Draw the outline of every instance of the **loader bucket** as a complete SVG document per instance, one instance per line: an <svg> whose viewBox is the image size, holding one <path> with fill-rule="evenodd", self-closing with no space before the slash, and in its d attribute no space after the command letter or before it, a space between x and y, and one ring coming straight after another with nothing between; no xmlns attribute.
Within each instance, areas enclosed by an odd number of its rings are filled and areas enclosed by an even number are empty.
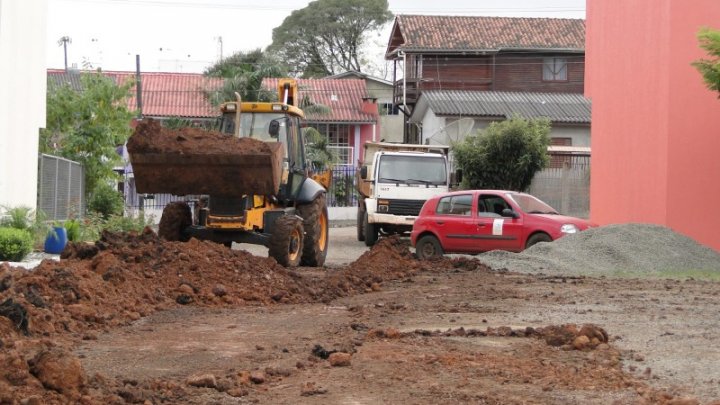
<svg viewBox="0 0 720 405"><path fill-rule="evenodd" d="M266 142L249 138L238 138L225 134L193 128L174 130L161 127L159 123L152 119L138 124L133 134L128 141L127 146L134 175L136 188L139 193L167 193L176 195L205 194L232 197L238 197L248 194L273 195L278 193L282 171L282 162L284 155L283 144L275 142Z"/></svg>

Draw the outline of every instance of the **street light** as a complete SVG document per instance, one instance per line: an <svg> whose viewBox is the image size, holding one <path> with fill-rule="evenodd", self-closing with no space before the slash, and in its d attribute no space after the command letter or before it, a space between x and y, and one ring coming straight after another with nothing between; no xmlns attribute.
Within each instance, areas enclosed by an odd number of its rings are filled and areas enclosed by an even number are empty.
<svg viewBox="0 0 720 405"><path fill-rule="evenodd" d="M58 40L58 44L59 46L63 46L64 50L64 62L65 70L66 72L68 68L67 59L67 44L72 42L71 38L67 36L63 36Z"/></svg>

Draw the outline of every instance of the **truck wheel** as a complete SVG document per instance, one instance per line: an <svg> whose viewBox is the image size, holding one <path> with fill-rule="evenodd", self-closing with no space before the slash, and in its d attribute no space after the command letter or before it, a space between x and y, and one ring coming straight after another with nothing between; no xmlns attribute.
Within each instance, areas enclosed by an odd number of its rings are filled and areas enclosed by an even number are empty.
<svg viewBox="0 0 720 405"><path fill-rule="evenodd" d="M364 241L365 239L364 226L364 210L361 209L361 206L358 206L357 217L356 225L357 233L357 240L360 241Z"/></svg>
<svg viewBox="0 0 720 405"><path fill-rule="evenodd" d="M328 247L328 233L329 229L328 212L325 194L321 194L310 204L301 205L297 207L297 214L303 219L304 235L301 265L313 267L318 267L323 266L326 258Z"/></svg>
<svg viewBox="0 0 720 405"><path fill-rule="evenodd" d="M540 242L551 242L552 238L548 235L544 233L538 233L534 234L527 240L525 248L526 249Z"/></svg>
<svg viewBox="0 0 720 405"><path fill-rule="evenodd" d="M363 222L364 236L365 236L364 240L366 246L373 246L377 242L378 238L378 227L374 224L368 222L368 215L366 211L363 216Z"/></svg>
<svg viewBox="0 0 720 405"><path fill-rule="evenodd" d="M416 245L416 254L420 259L424 260L428 259L441 257L443 254L443 250L437 238L431 235L426 235L419 239Z"/></svg>
<svg viewBox="0 0 720 405"><path fill-rule="evenodd" d="M183 231L192 224L192 220L191 211L187 203L183 202L172 202L164 208L159 224L158 236L169 241L186 241L190 239L185 235Z"/></svg>
<svg viewBox="0 0 720 405"><path fill-rule="evenodd" d="M273 258L280 264L286 267L296 267L300 264L303 248L303 232L302 219L293 215L285 215L276 220L273 233L270 237L268 248L269 256Z"/></svg>

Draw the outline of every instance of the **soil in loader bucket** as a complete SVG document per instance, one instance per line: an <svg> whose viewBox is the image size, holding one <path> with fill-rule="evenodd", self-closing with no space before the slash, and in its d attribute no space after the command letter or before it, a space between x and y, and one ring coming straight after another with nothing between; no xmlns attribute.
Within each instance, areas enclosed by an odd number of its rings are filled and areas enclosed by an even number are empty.
<svg viewBox="0 0 720 405"><path fill-rule="evenodd" d="M282 162L284 155L283 145L278 142L265 142L250 138L238 138L227 134L195 128L170 129L162 127L158 121L149 119L138 124L127 143L127 147L134 174L137 191L141 193L167 193L177 195L200 194L209 194L233 197L248 194L271 195L277 194L281 178Z"/></svg>

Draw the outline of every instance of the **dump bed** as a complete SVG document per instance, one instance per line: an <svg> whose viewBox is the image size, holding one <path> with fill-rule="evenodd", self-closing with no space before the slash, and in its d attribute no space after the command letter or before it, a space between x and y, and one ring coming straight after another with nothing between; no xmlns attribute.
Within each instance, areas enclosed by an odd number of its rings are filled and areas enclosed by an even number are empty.
<svg viewBox="0 0 720 405"><path fill-rule="evenodd" d="M156 121L152 119L139 123L127 144L135 180L136 190L141 193L168 193L176 195L207 194L232 197L250 194L273 195L278 193L281 178L284 149L282 143L266 142L249 138L238 138L222 133L194 128L184 128L177 130L165 129Z"/></svg>

